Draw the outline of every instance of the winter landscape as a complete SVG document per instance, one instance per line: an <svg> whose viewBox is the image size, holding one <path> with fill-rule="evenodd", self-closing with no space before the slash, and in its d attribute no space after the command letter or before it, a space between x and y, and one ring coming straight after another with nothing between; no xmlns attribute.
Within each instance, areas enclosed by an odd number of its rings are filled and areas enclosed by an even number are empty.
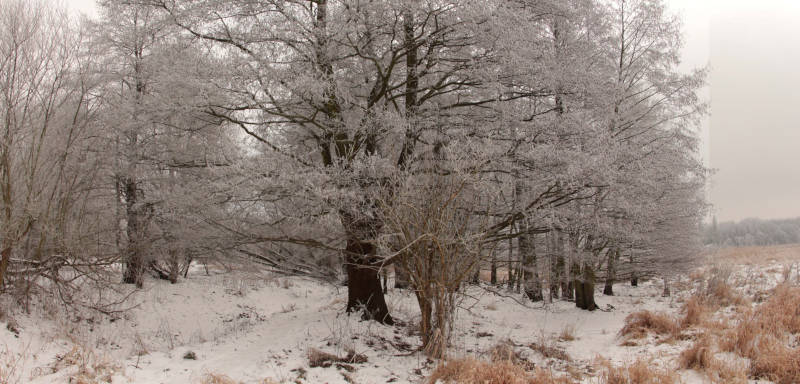
<svg viewBox="0 0 800 384"><path fill-rule="evenodd" d="M709 116L709 65L686 66L683 16L662 0L99 0L90 4L91 15L80 15L72 8L83 1L0 0L0 383L462 383L466 384L565 383L800 383L800 219L778 219L795 215L797 195L782 187L783 198L760 189L757 204L744 198L715 206L705 133ZM720 161L722 186L733 168ZM778 214L757 206L782 203ZM799 173L793 168L779 179L793 181ZM776 149L794 136L776 135ZM756 183L749 179L732 189L746 190Z"/></svg>

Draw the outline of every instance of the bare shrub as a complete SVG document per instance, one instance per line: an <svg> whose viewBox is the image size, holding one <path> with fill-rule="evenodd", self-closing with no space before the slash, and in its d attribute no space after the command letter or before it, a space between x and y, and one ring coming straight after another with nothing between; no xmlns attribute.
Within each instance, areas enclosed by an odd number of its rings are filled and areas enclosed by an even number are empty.
<svg viewBox="0 0 800 384"><path fill-rule="evenodd" d="M433 176L429 178L410 178L403 188L393 194L393 200L385 203L384 216L391 236L387 238L387 248L394 250L400 267L407 272L421 312L420 331L424 351L432 358L444 358L450 340L453 326L452 322L460 296L458 290L462 283L471 277L480 260L480 245L485 235L481 229L487 223L475 222L470 213L475 203L475 185L468 175L460 176L453 174L447 176Z"/></svg>
<svg viewBox="0 0 800 384"><path fill-rule="evenodd" d="M629 314L626 318L624 327L620 330L619 335L628 338L641 338L646 336L650 331L660 335L666 335L673 337L678 335L680 328L677 321L668 314L644 310Z"/></svg>

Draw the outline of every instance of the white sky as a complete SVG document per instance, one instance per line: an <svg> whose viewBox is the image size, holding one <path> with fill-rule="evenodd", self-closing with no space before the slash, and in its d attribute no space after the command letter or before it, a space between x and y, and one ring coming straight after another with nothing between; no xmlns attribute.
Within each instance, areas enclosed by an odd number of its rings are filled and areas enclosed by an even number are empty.
<svg viewBox="0 0 800 384"><path fill-rule="evenodd" d="M737 220L749 217L771 218L800 217L800 128L795 122L800 121L800 39L800 0L665 0L673 10L683 15L685 45L682 68L688 70L711 63L711 85L702 96L711 100L711 114L702 129L704 161L715 169L710 195L716 216L720 221ZM94 0L64 0L69 7L91 15L95 14Z"/></svg>

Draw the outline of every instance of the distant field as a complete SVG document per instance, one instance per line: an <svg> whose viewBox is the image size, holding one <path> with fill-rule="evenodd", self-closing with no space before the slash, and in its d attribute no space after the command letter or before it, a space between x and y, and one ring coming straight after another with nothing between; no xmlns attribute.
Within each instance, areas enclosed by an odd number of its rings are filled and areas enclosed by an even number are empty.
<svg viewBox="0 0 800 384"><path fill-rule="evenodd" d="M786 245L766 246L740 247L735 247L721 248L709 251L705 255L709 262L722 261L731 261L740 264L755 264L762 265L776 262L781 263L787 263L800 262L800 244L790 244Z"/></svg>

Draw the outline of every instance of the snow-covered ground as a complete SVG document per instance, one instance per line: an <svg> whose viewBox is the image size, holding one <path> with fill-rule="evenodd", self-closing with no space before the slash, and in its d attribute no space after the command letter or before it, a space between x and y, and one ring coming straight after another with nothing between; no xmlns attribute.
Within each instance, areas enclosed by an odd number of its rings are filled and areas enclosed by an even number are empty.
<svg viewBox="0 0 800 384"><path fill-rule="evenodd" d="M415 327L419 319L413 294L402 290L390 290L387 297L391 312L400 325L386 326L343 314L347 289L298 278L288 278L250 271L207 274L201 267L177 284L149 279L144 290L133 295L126 303L132 309L110 316L88 311L67 316L53 305L37 304L29 315L16 313L4 319L0 333L0 377L8 377L10 383L49 383L66 382L82 373L98 382L129 383L200 383L214 375L225 375L236 382L369 383L420 383L437 364L416 350L420 342ZM643 357L655 365L674 366L675 357L691 342L685 341L660 342L655 335L632 346L622 346L618 333L629 313L643 309L677 314L693 283L688 277L676 283L672 297L661 297L662 280L643 281L637 288L624 284L614 285L616 296L596 295L601 310L590 312L575 309L574 303L526 304L520 295L501 290L494 292L484 287L470 287L457 316L451 357L485 356L494 345L506 343L535 365L570 374L581 382L594 383L598 358L625 365ZM748 294L766 288L782 279L782 264L777 262L735 267L732 277ZM311 368L307 354L314 349L342 356L351 351L366 356L368 362ZM544 357L530 346L538 344L565 351L570 361ZM681 373L685 383L704 382L698 373L687 371Z"/></svg>

